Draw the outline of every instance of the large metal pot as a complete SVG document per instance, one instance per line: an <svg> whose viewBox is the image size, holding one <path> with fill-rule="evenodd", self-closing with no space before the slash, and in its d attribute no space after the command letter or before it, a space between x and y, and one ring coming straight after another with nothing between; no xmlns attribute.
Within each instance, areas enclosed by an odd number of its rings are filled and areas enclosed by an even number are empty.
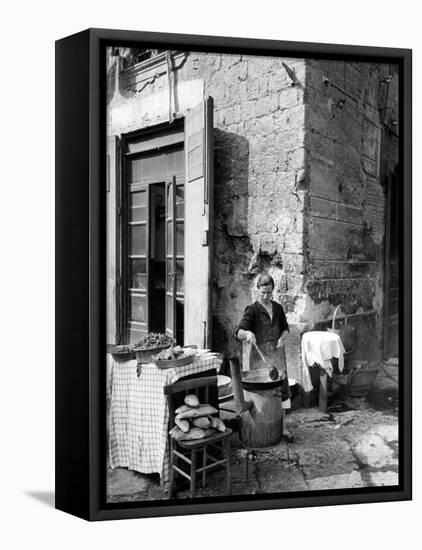
<svg viewBox="0 0 422 550"><path fill-rule="evenodd" d="M282 437L282 413L280 396L275 389L283 383L283 379L273 380L269 379L269 372L267 368L252 370L241 374L238 358L231 358L230 363L233 390L235 399L235 409L240 418L240 439L248 448L263 448L278 444Z"/></svg>
<svg viewBox="0 0 422 550"><path fill-rule="evenodd" d="M261 368L248 371L243 374L241 380L242 385L245 390L250 391L258 390L258 391L274 389L282 385L284 378L281 374L277 380L272 380L269 376L269 368Z"/></svg>

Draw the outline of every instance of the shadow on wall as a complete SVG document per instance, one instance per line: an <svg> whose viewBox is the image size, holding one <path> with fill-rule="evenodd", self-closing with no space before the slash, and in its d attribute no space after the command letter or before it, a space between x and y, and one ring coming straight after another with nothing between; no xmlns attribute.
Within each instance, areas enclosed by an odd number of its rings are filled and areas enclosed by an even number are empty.
<svg viewBox="0 0 422 550"><path fill-rule="evenodd" d="M249 143L246 138L233 133L214 129L214 249L212 283L213 332L213 348L230 356L238 352L234 333L246 306L250 302L248 266L252 256L252 249L248 232L248 197L249 161Z"/></svg>

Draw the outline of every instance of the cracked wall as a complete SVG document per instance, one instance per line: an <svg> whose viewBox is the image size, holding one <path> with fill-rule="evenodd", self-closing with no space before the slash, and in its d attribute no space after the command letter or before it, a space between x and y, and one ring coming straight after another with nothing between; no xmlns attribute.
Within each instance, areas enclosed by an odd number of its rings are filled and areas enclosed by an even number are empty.
<svg viewBox="0 0 422 550"><path fill-rule="evenodd" d="M275 297L284 305L289 322L294 312L295 302L302 289L302 244L304 191L300 187L304 171L304 125L303 82L305 74L305 61L297 59L192 53L178 76L179 80L199 78L204 81L205 94L214 97L215 183L213 297L214 343L228 354L240 352L234 334L246 305L255 299L256 277L263 271L271 272L276 284Z"/></svg>
<svg viewBox="0 0 422 550"><path fill-rule="evenodd" d="M361 63L181 52L173 56L175 90L174 109L181 115L208 94L214 98L214 156L215 160L214 251L212 279L213 346L228 355L239 352L234 333L246 305L255 299L255 284L259 272L269 271L276 281L275 298L283 304L292 330L286 350L291 376L298 377L301 333L306 330L325 327L337 304L342 303L357 329L361 357L376 357L379 352L383 306L385 197L384 180L397 164L397 141L392 130L397 122L397 75L394 67ZM109 71L109 133L124 133L167 121L169 114L169 82L165 67L154 71L139 73L135 70ZM394 76L387 86L382 82L390 73ZM110 93L113 86L119 93Z"/></svg>
<svg viewBox="0 0 422 550"><path fill-rule="evenodd" d="M393 138L391 131L397 111L397 68L386 65L337 61L324 61L308 60L306 70L306 178L309 190L304 243L307 303L302 306L302 320L314 326L325 326L321 322L332 317L335 306L341 303L357 330L357 356L374 360L380 356L384 299L384 264L386 192L386 175L394 169L398 160L397 139Z"/></svg>
<svg viewBox="0 0 422 550"><path fill-rule="evenodd" d="M175 90L174 109L181 115L208 94L214 98L214 194L214 251L212 280L214 347L229 354L239 352L235 331L246 305L255 299L255 284L258 273L266 270L272 274L276 282L275 297L284 305L289 321L293 320L295 303L302 290L303 238L304 175L305 161L305 116L303 99L305 71L305 61L298 59L181 52L173 56ZM151 71L140 72L135 69L117 72L109 59L108 88L108 133L118 135L167 121L169 107L168 76L164 67ZM131 51L120 50L124 56Z"/></svg>

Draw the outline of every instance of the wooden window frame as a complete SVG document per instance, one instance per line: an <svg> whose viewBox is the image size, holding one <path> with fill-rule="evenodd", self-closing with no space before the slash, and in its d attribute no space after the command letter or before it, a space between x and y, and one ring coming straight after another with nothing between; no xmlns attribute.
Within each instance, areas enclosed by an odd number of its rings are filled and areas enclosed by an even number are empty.
<svg viewBox="0 0 422 550"><path fill-rule="evenodd" d="M130 269L128 254L129 240L129 209L128 204L129 192L127 179L128 175L127 164L129 159L133 159L143 155L159 151L164 152L172 149L176 146L181 144L185 145L185 137L184 118L181 117L171 124L167 123L141 129L121 135L120 157L121 175L118 188L116 231L118 235L118 248L121 252L116 264L118 275L116 282L117 305L116 322L118 329L118 342L126 345L130 341L129 320L129 300L128 296ZM141 147L139 151L129 153L129 143L144 139L154 144L151 148L147 146ZM150 239L149 228L149 219L150 213L148 212L147 228L146 237L147 241L146 246L147 278L149 282L150 260L149 243ZM150 312L150 305L148 299L147 330L149 332ZM147 182L147 199L149 205L149 187L152 182ZM174 139L169 141L166 137L175 134Z"/></svg>

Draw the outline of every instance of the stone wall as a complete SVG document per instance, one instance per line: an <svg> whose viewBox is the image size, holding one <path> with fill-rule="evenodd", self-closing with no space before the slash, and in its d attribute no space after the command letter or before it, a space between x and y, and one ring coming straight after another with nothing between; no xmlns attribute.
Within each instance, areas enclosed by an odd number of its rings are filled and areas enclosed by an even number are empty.
<svg viewBox="0 0 422 550"><path fill-rule="evenodd" d="M205 94L214 97L215 178L213 302L215 344L229 354L240 351L233 334L246 305L255 299L256 276L264 270L271 273L276 283L275 296L284 306L290 322L294 322L295 301L302 291L303 192L297 188L304 171L304 122L303 88L292 80L292 75L299 81L305 77L305 62L301 60L244 56L191 54L180 74L180 79L202 78L204 82Z"/></svg>
<svg viewBox="0 0 422 550"><path fill-rule="evenodd" d="M397 164L397 77L395 67L359 63L181 52L173 56L175 97L169 96L169 81L165 66L140 73L136 68L118 72L111 61L109 71L108 133L117 135L168 121L170 109L181 116L208 94L214 98L215 192L214 221L214 263L212 276L214 347L230 355L239 351L234 332L246 305L255 299L255 281L260 272L269 270L276 282L275 297L285 308L291 329L287 355L292 378L299 376L301 335L304 330L326 327L337 304L343 304L352 324L356 325L360 358L379 357L383 306L385 196L384 179Z"/></svg>
<svg viewBox="0 0 422 550"><path fill-rule="evenodd" d="M284 304L289 321L294 322L295 303L302 290L302 244L304 192L300 187L305 165L305 113L303 101L303 83L305 76L304 60L198 53L174 56L176 93L173 108L181 115L206 95L214 98L215 205L214 210L214 262L212 278L214 346L228 355L239 352L235 331L246 305L255 299L255 283L257 275L263 270L270 271L276 282L275 298ZM115 94L109 93L108 132L116 135L150 126L168 120L169 105L168 80L165 68L141 75L135 70L126 70L117 75L111 63L109 70L109 89L114 86Z"/></svg>
<svg viewBox="0 0 422 550"><path fill-rule="evenodd" d="M385 135L389 132L384 123L383 112L385 97L385 77L395 69L388 66L359 63L308 60L306 68L306 180L309 191L307 206L304 249L307 299L301 320L312 325L331 318L336 304L342 304L350 322L357 327L357 354L360 358L375 359L380 355L381 347L384 282L384 244L386 195L385 174L397 165L398 143L388 140L389 152L385 149ZM390 101L397 109L397 90L390 89Z"/></svg>

